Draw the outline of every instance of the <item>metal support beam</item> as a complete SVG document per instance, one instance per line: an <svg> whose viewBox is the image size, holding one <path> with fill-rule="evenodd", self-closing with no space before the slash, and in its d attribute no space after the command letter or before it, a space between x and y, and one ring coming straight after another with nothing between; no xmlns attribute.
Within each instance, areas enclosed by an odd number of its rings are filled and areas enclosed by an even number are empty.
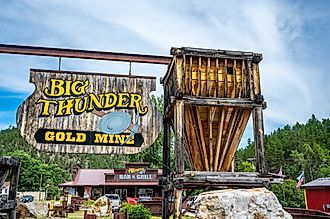
<svg viewBox="0 0 330 219"><path fill-rule="evenodd" d="M46 56L55 57L69 58L88 59L101 60L114 61L131 62L142 63L157 64L168 65L173 57L168 56L150 55L136 54L113 52L103 51L70 49L58 48L44 47L30 46L20 45L0 44L0 53L14 54L25 55Z"/></svg>

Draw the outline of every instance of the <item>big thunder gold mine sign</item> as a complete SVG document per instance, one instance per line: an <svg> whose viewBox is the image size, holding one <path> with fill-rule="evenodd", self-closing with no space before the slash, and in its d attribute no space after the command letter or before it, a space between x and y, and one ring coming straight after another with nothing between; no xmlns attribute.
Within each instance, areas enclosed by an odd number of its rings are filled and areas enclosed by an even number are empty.
<svg viewBox="0 0 330 219"><path fill-rule="evenodd" d="M74 153L115 154L131 154L140 152L155 142L161 130L162 116L153 104L149 96L156 87L156 77L128 76L124 75L59 71L40 70L32 69L30 75L30 82L35 84L36 88L33 94L19 106L17 114L17 124L22 136L30 144L40 150L51 152Z"/></svg>

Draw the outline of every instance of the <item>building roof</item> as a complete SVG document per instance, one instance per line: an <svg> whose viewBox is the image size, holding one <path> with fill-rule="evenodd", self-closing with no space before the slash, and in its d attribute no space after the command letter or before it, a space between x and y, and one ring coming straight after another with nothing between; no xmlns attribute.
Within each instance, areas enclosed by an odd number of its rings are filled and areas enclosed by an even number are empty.
<svg viewBox="0 0 330 219"><path fill-rule="evenodd" d="M6 188L10 186L10 182L9 181L5 181L7 182L3 182L5 183L3 184L1 189L4 188Z"/></svg>
<svg viewBox="0 0 330 219"><path fill-rule="evenodd" d="M330 177L326 177L328 178L319 178L311 182L307 183L301 186L306 188L313 187L330 187Z"/></svg>
<svg viewBox="0 0 330 219"><path fill-rule="evenodd" d="M105 174L114 174L114 170L112 169L80 169L74 181L68 182L59 185L62 186L81 186L100 185L104 185L105 183Z"/></svg>
<svg viewBox="0 0 330 219"><path fill-rule="evenodd" d="M105 182L105 175L111 174L115 174L114 169L79 169L77 174L74 180L64 183L63 183L58 186L66 186L64 187L71 186L87 186L108 185L158 185L158 181L146 182L147 181L134 182L128 181L130 182ZM162 175L162 170L158 168L158 175Z"/></svg>

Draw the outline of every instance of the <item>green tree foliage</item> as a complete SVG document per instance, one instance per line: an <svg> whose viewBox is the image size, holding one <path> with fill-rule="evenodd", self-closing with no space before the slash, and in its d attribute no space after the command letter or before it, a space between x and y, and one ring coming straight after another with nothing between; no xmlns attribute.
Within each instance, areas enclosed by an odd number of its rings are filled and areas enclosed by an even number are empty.
<svg viewBox="0 0 330 219"><path fill-rule="evenodd" d="M93 169L100 168L104 169L109 168L123 168L126 162L149 162L153 168L162 168L162 132L154 144L140 153L132 155L107 155L85 154L46 153L37 150L28 144L21 136L17 128L11 126L7 129L0 131L0 156L7 155L11 155L22 160L22 166L20 175L19 190L22 191L39 191L39 187L41 176L42 174L42 185L50 184L48 193L52 195L57 193L58 189L57 185L66 181L70 180L69 175L71 169L74 165L79 164L84 168L91 168ZM152 96L151 100L162 113L163 111L163 98Z"/></svg>
<svg viewBox="0 0 330 219"><path fill-rule="evenodd" d="M299 205L299 201L295 202L289 200L295 200L296 197L290 197L299 194L295 194L296 190L302 194L300 189L289 190L288 188L295 187L296 181L295 180L304 169L305 175L305 182L309 182L321 177L330 177L330 119L318 120L313 114L306 124L301 124L297 123L292 126L287 125L274 131L265 137L266 160L268 172L276 173L282 168L287 179L292 179L292 181L286 181L283 186L285 191L283 196L276 192L280 201L284 206L291 207L295 207ZM253 143L250 139L246 147L237 151L236 156L237 169L244 167L249 158L255 158L255 151Z"/></svg>
<svg viewBox="0 0 330 219"><path fill-rule="evenodd" d="M141 204L132 204L124 203L121 207L120 212L124 213L128 210L129 218L134 219L148 219L152 218L151 212Z"/></svg>
<svg viewBox="0 0 330 219"><path fill-rule="evenodd" d="M21 164L20 172L19 185L18 189L23 192L26 191L40 191L40 186L43 192L47 186L49 186L48 193L50 196L58 195L59 192L58 187L59 184L64 182L69 179L69 174L62 168L56 164L48 164L44 163L40 160L34 158L26 152L21 150L17 150L9 153L6 155L12 156L20 160Z"/></svg>
<svg viewBox="0 0 330 219"><path fill-rule="evenodd" d="M277 197L282 206L289 207L301 208L305 208L304 195L304 193L302 189L296 187L296 180L286 179L283 184L276 184L272 185L271 189Z"/></svg>
<svg viewBox="0 0 330 219"><path fill-rule="evenodd" d="M237 167L237 171L240 172L255 172L255 169L254 164L248 161L241 161L243 162L239 162Z"/></svg>

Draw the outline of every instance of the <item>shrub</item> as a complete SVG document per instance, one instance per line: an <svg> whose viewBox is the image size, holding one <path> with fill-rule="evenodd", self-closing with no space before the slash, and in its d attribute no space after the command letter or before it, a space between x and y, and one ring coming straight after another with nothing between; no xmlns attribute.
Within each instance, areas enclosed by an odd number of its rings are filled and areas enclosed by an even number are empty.
<svg viewBox="0 0 330 219"><path fill-rule="evenodd" d="M150 211L141 204L134 204L123 203L120 210L121 213L126 213L124 212L128 211L129 217L131 219L150 219L152 216Z"/></svg>
<svg viewBox="0 0 330 219"><path fill-rule="evenodd" d="M93 200L87 200L83 202L83 205L87 206L91 206L94 202Z"/></svg>

